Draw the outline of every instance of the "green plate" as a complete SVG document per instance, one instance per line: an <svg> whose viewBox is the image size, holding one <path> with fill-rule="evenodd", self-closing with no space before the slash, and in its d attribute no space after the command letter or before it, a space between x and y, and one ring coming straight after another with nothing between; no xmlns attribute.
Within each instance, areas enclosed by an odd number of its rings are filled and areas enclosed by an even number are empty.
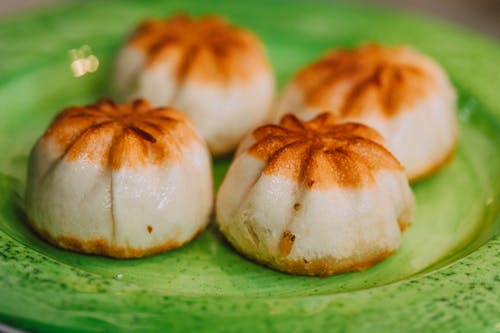
<svg viewBox="0 0 500 333"><path fill-rule="evenodd" d="M443 24L384 10L323 3L268 1L186 1L146 1L86 2L0 21L0 321L20 328L42 332L100 331L175 332L208 331L256 332L265 331L288 332L500 332L500 236L500 96L500 48L480 37ZM148 16L166 15L179 10L200 14L208 12L226 15L233 21L257 32L266 44L281 86L299 68L332 46L351 46L370 41L392 44L407 43L434 57L445 67L459 93L460 140L454 159L441 172L413 186L418 204L414 225L406 232L400 249L394 256L366 271L323 278L292 276L273 271L246 260L233 251L212 226L194 241L178 250L141 260L115 260L102 257L81 255L57 249L38 239L26 225L22 202L27 156L31 147L57 111L68 105L91 102L107 94L113 59L121 42L136 22ZM89 44L102 64L97 72L78 78L72 77L68 50ZM219 185L229 163L227 159L214 161L215 180Z"/></svg>

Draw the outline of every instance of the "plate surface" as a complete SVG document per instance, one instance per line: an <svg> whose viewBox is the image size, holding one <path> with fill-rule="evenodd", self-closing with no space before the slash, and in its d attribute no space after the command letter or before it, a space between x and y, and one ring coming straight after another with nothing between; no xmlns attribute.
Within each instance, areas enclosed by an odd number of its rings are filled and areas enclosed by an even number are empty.
<svg viewBox="0 0 500 333"><path fill-rule="evenodd" d="M258 332L262 331L391 332L500 332L500 236L500 96L500 48L477 36L439 23L388 11L322 3L250 1L243 2L225 1L212 2L171 0L167 2L142 1L98 2L74 5L26 15L0 22L0 228L0 321L22 328L41 332L102 331L217 331ZM38 239L26 225L22 207L22 196L27 158L30 149L56 112L64 106L91 102L107 93L114 56L120 44L135 23L146 17L167 15L180 11L196 14L216 13L228 16L234 22L254 30L265 41L281 87L297 69L330 48L374 41L389 44L409 44L434 57L445 67L459 94L460 141L454 158L441 172L412 186L419 204L414 225L405 232L402 245L394 256L366 271L323 278L291 276L273 271L246 260L233 251L212 226L193 242L175 251L140 260L117 260L62 251ZM99 71L80 78L72 77L68 51L89 44L100 61ZM229 158L213 161L216 184L220 183L229 163Z"/></svg>

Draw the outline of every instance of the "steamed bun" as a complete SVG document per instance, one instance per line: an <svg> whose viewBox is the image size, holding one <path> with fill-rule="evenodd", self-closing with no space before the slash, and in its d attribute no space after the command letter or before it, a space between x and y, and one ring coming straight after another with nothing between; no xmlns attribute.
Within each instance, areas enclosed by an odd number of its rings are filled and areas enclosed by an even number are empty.
<svg viewBox="0 0 500 333"><path fill-rule="evenodd" d="M452 156L457 139L456 95L443 69L433 60L408 47L385 47L377 45L367 45L351 50L333 50L300 71L287 86L279 101L275 116L277 120L286 113L293 113L303 119L308 120L327 110L336 116L342 122L359 122L373 127L384 137L386 146L406 168L406 172L411 181L424 177L438 169Z"/></svg>
<svg viewBox="0 0 500 333"><path fill-rule="evenodd" d="M381 144L383 140L376 131L364 125L353 123L337 124L333 114L324 113L308 121L302 121L292 115L285 116L279 125L265 125L254 130L243 142L219 190L216 203L216 216L221 231L235 248L249 258L279 270L295 274L324 275L365 269L392 254L400 244L402 231L410 224L414 208L414 198L402 166Z"/></svg>
<svg viewBox="0 0 500 333"><path fill-rule="evenodd" d="M258 37L249 31L233 25L221 17L213 16L195 18L179 15L167 19L146 21L136 29L120 51L117 62L114 84L117 95L127 99L143 96L157 106L170 105L179 109L188 114L201 135L207 142L212 153L216 155L226 154L233 150L246 132L268 119L274 91L274 76L262 44Z"/></svg>
<svg viewBox="0 0 500 333"><path fill-rule="evenodd" d="M108 100L102 100L93 105L70 107L60 112L32 150L30 158L26 194L27 214L34 229L43 237L58 246L75 251L123 258L140 257L165 251L177 247L190 240L205 227L209 220L213 200L210 156L205 144L198 136L185 115L170 108L152 108L145 100L136 100L127 104L117 105Z"/></svg>

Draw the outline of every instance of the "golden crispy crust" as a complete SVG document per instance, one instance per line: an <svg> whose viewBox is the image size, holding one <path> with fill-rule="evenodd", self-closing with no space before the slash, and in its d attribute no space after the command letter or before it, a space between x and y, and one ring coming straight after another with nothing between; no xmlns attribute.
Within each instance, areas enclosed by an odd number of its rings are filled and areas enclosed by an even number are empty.
<svg viewBox="0 0 500 333"><path fill-rule="evenodd" d="M282 234L282 239L279 246L279 254L273 257L260 257L256 251L250 251L239 244L241 243L232 238L230 234L224 233L231 246L248 259L276 270L291 274L300 275L318 276L323 277L341 273L361 271L369 268L395 253L397 249L380 249L374 250L367 255L361 256L353 256L340 260L331 256L320 258L308 259L304 258L300 259L293 259L289 257L296 236L287 230ZM398 222L401 232L405 231L411 224L409 220L400 219ZM252 241L253 247L258 245Z"/></svg>
<svg viewBox="0 0 500 333"><path fill-rule="evenodd" d="M221 17L213 16L206 16L195 20L183 15L178 15L167 19L147 21L142 23L132 35L127 44L140 49L146 53L147 61L150 66L162 61L168 61L173 64L176 72L177 78L181 80L188 76L194 79L208 82L226 80L235 80L245 81L264 70L268 71L270 67L264 53L263 47L258 38L249 31L233 26Z"/></svg>
<svg viewBox="0 0 500 333"><path fill-rule="evenodd" d="M436 81L429 68L438 67L433 62L408 47L385 47L377 45L367 45L351 50L334 50L299 72L294 79L294 83L300 88L304 95L306 106L318 109L327 109L340 117L359 116L366 112L373 112L374 108L382 116L389 117L394 116L407 106L411 106L419 99L425 96L436 88Z"/></svg>
<svg viewBox="0 0 500 333"><path fill-rule="evenodd" d="M374 183L374 172L380 170L394 170L403 171L402 167L392 154L381 145L382 138L376 131L369 127L361 124L349 123L337 124L337 118L330 113L324 113L309 121L302 121L293 115L287 115L283 117L279 125L267 125L257 128L252 134L256 141L248 150L250 154L265 162L263 173L283 176L315 189L326 189L336 186L358 188Z"/></svg>
<svg viewBox="0 0 500 333"><path fill-rule="evenodd" d="M249 253L238 246L238 242L231 242L232 246L249 259L255 262L286 273L298 275L304 275L325 277L330 275L364 270L369 268L393 254L396 250L383 250L375 251L364 257L350 258L339 260L330 256L322 258L308 259L292 259L285 255L283 255L278 258L259 258L252 253Z"/></svg>
<svg viewBox="0 0 500 333"><path fill-rule="evenodd" d="M32 223L30 223L39 236L52 244L62 248L76 252L89 254L102 255L121 259L146 257L168 251L179 247L197 237L205 228L205 225L201 228L188 240L182 243L174 241L167 242L163 244L145 248L137 248L115 245L103 238L99 237L89 240L82 240L75 236L52 236L48 231L39 229Z"/></svg>
<svg viewBox="0 0 500 333"><path fill-rule="evenodd" d="M119 106L106 98L93 105L70 107L60 112L40 140L41 147L47 148L49 144L59 157L71 161L84 160L116 170L124 166L134 168L146 165L160 165L166 162L174 163L180 160L183 153L181 148L185 148L191 142L200 140L192 128L186 116L170 108L152 108L147 101L140 99Z"/></svg>
<svg viewBox="0 0 500 333"><path fill-rule="evenodd" d="M350 272L361 271L369 268L383 260L394 253L396 251L385 251L383 252L378 252L372 253L370 257L366 258L361 262L357 262L354 260L340 260L330 257L320 259L316 259L308 261L303 259L301 260L292 260L284 259L279 262L280 270L292 274L317 276L324 277L336 274Z"/></svg>
<svg viewBox="0 0 500 333"><path fill-rule="evenodd" d="M280 246L280 248L282 255L287 256L289 255L293 247L293 246L295 239L295 235L289 231L285 231L282 235Z"/></svg>
<svg viewBox="0 0 500 333"><path fill-rule="evenodd" d="M407 228L411 226L411 221L409 220L399 220L398 223L399 227L401 232L404 232Z"/></svg>

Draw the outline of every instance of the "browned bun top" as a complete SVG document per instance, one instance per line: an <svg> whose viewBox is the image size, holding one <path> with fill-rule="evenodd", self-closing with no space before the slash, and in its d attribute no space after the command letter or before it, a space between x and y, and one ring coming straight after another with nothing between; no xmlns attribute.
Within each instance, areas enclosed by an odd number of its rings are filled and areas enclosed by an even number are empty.
<svg viewBox="0 0 500 333"><path fill-rule="evenodd" d="M321 109L327 108L338 116L357 116L374 109L378 110L382 116L389 117L395 115L406 106L410 107L419 99L424 97L437 86L433 72L438 66L427 58L408 47L387 47L371 44L351 50L340 49L330 52L298 73L294 81L304 93L305 102L307 106Z"/></svg>
<svg viewBox="0 0 500 333"><path fill-rule="evenodd" d="M268 125L262 126L253 131L252 135L256 141L248 150L250 154L265 162L263 174L283 176L298 182L308 188L317 189L327 189L335 187L360 188L374 183L374 172L380 170L404 170L400 164L391 153L381 145L382 137L373 129L365 125L354 123L346 123L340 124L336 122L337 118L330 113L324 113L309 121L302 121L293 115L289 114L284 116L279 125Z"/></svg>
<svg viewBox="0 0 500 333"><path fill-rule="evenodd" d="M152 108L148 102L141 98L126 104L118 105L107 99L103 99L92 105L69 107L60 112L40 140L40 144L51 147L59 157L71 161L87 161L94 164L108 167L114 170L124 167L134 168L144 166L178 162L181 158L183 153L182 149L187 147L191 142L200 140L194 131L187 117L181 113L171 108Z"/></svg>
<svg viewBox="0 0 500 333"><path fill-rule="evenodd" d="M269 65L264 53L263 46L257 37L248 31L230 24L220 16L207 16L195 19L181 14L167 19L159 20L151 20L143 22L132 35L129 40L128 44L143 50L146 54L148 64L153 65L162 61L169 61L173 64L178 79L183 79L187 76L194 79L205 81L236 80L245 81L264 70L269 70Z"/></svg>

